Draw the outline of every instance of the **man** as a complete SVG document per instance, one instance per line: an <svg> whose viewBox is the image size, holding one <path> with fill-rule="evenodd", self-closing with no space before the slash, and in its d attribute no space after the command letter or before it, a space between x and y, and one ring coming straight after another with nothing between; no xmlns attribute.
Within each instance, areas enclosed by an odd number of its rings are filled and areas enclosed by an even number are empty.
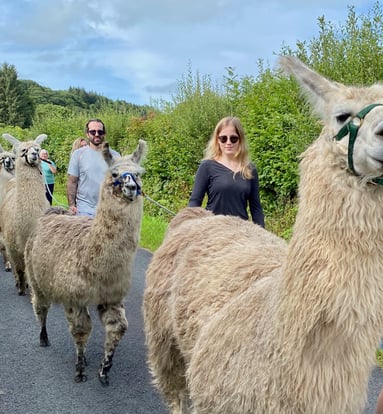
<svg viewBox="0 0 383 414"><path fill-rule="evenodd" d="M85 130L89 144L76 150L71 154L68 170L67 193L68 204L70 209L73 214L84 215L91 217L95 216L99 195L100 186L104 178L108 166L103 157L102 152L102 145L105 139L106 131L104 124L100 119L91 119L86 123ZM111 149L111 153L113 157L120 157L119 153Z"/></svg>

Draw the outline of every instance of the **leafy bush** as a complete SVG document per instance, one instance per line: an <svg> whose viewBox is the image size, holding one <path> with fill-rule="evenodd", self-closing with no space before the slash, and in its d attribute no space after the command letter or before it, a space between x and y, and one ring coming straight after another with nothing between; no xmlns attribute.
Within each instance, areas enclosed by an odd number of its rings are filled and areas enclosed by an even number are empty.
<svg viewBox="0 0 383 414"><path fill-rule="evenodd" d="M246 84L245 92L241 97L238 111L247 134L252 158L258 169L260 183L261 199L267 214L275 209L296 197L298 177L298 157L304 150L319 134L320 128L315 119L310 116L309 109L299 95L299 91L296 83L289 79L277 75L268 70L261 74L257 82L252 82L248 79L244 80Z"/></svg>

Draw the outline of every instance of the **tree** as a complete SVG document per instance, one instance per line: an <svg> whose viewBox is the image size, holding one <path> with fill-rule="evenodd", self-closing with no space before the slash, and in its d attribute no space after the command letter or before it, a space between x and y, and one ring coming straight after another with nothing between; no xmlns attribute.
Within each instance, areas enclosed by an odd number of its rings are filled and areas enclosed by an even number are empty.
<svg viewBox="0 0 383 414"><path fill-rule="evenodd" d="M332 80L347 84L360 84L367 85L383 80L383 68L381 63L383 58L383 11L381 3L377 1L365 15L357 15L354 6L349 6L347 19L345 23L336 25L326 20L324 16L318 17L319 35L309 41L297 42L295 52L290 48L282 48L282 54L294 54L312 68Z"/></svg>
<svg viewBox="0 0 383 414"><path fill-rule="evenodd" d="M17 72L14 66L6 63L1 66L0 73L0 123L13 126L19 126L23 128L31 127L35 108L32 100L24 84L17 79Z"/></svg>

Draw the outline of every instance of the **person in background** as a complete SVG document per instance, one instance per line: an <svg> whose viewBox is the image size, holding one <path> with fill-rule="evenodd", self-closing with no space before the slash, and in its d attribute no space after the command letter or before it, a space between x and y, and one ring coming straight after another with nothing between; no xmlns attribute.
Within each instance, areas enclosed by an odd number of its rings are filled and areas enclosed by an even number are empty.
<svg viewBox="0 0 383 414"><path fill-rule="evenodd" d="M237 216L245 220L249 219L248 212L249 208L253 222L264 227L264 215L260 200L258 175L256 167L249 159L249 151L243 128L238 117L225 117L218 122L205 150L205 156L197 171L191 196L188 203L188 207L200 207L206 194L207 202L206 209L211 211L215 214L219 214Z"/></svg>
<svg viewBox="0 0 383 414"><path fill-rule="evenodd" d="M88 145L88 141L83 137L79 137L73 142L72 147L71 153L73 153L75 150L87 145Z"/></svg>
<svg viewBox="0 0 383 414"><path fill-rule="evenodd" d="M55 180L55 176L54 176L57 172L57 166L53 161L48 158L49 155L47 149L41 149L39 156L40 156L43 175L45 184L46 192L46 198L52 206L52 200L54 189Z"/></svg>
<svg viewBox="0 0 383 414"><path fill-rule="evenodd" d="M95 216L99 195L100 186L104 178L108 166L102 154L102 145L105 140L106 130L104 123L99 119L91 119L86 123L85 130L89 144L79 148L71 154L68 169L67 192L67 198L70 211L74 214L83 215L91 217ZM121 155L114 150L109 149L113 157L118 157Z"/></svg>

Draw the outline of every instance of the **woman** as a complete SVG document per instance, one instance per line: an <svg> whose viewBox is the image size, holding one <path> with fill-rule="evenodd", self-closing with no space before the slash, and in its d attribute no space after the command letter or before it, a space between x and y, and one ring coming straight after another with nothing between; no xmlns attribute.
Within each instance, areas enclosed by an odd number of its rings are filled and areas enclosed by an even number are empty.
<svg viewBox="0 0 383 414"><path fill-rule="evenodd" d="M48 158L48 151L43 148L40 152L41 165L45 183L46 193L46 197L52 206L52 200L54 188L55 179L54 174L56 174L57 170L56 164Z"/></svg>
<svg viewBox="0 0 383 414"><path fill-rule="evenodd" d="M260 201L258 175L256 168L250 161L248 146L243 128L238 117L225 117L219 121L205 149L205 156L197 171L194 185L188 207L201 207L205 194L208 196L206 208L215 214L232 215L247 220L249 219L247 208L249 208L253 222L264 227L264 215Z"/></svg>

